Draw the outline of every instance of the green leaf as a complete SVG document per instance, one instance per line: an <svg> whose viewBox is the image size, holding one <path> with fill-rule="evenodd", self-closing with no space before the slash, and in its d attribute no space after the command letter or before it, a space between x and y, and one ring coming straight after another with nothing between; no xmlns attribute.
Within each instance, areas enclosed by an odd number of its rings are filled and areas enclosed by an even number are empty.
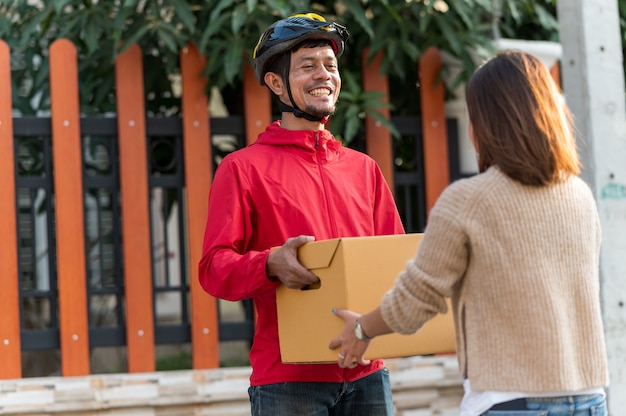
<svg viewBox="0 0 626 416"><path fill-rule="evenodd" d="M461 0L447 0L449 4L450 9L454 10L460 17L461 19L467 27L471 27L473 24L472 18L470 16L473 6L468 5L465 1Z"/></svg>
<svg viewBox="0 0 626 416"><path fill-rule="evenodd" d="M4 39L8 37L8 36L11 32L11 26L9 21L6 17L5 15L0 15L0 39Z"/></svg>
<svg viewBox="0 0 626 416"><path fill-rule="evenodd" d="M219 18L206 26L205 30L202 35L199 42L198 46L201 50L205 50L209 42L213 35L220 32L222 28L231 17L227 14L219 16Z"/></svg>
<svg viewBox="0 0 626 416"><path fill-rule="evenodd" d="M340 100L348 102L353 102L357 100L358 94L353 93L342 89L340 93L339 101Z"/></svg>
<svg viewBox="0 0 626 416"><path fill-rule="evenodd" d="M538 4L535 8L536 13L540 23L542 27L553 28L558 29L558 23L554 16L553 16L543 7Z"/></svg>
<svg viewBox="0 0 626 416"><path fill-rule="evenodd" d="M363 92L362 97L364 104L365 108L371 108L390 107L390 104L385 100L386 96L383 92L377 91L366 91L368 92Z"/></svg>
<svg viewBox="0 0 626 416"><path fill-rule="evenodd" d="M39 13L34 15L31 19L26 21L26 25L21 28L22 35L20 41L21 44L25 44L32 34L33 35L39 33L39 25L53 12L50 7L47 7Z"/></svg>
<svg viewBox="0 0 626 416"><path fill-rule="evenodd" d="M378 121L389 130L393 137L397 138L401 136L399 132L393 123L378 111L371 109L367 111L367 115L373 118Z"/></svg>
<svg viewBox="0 0 626 416"><path fill-rule="evenodd" d="M67 18L64 25L59 28L58 38L72 38L76 31L77 26L82 29L86 26L80 23L83 16L77 15L72 15Z"/></svg>
<svg viewBox="0 0 626 416"><path fill-rule="evenodd" d="M362 121L358 117L352 116L354 117L347 117L346 119L344 131L344 138L346 142L350 143L354 138L358 132L361 125L362 125Z"/></svg>
<svg viewBox="0 0 626 416"><path fill-rule="evenodd" d="M87 47L89 55L98 49L98 36L100 31L98 26L97 26L92 18L88 18L85 27L85 40Z"/></svg>
<svg viewBox="0 0 626 416"><path fill-rule="evenodd" d="M135 32L130 34L123 42L118 51L118 55L122 53L131 46L136 43L144 36L149 32L149 27L145 26L140 26Z"/></svg>
<svg viewBox="0 0 626 416"><path fill-rule="evenodd" d="M165 45L170 51L174 52L174 53L178 51L178 46L175 39L171 34L170 31L165 28L161 27L159 27L159 28L156 32L156 33L158 37Z"/></svg>
<svg viewBox="0 0 626 416"><path fill-rule="evenodd" d="M172 5L174 9L174 12L186 28L193 32L196 26L196 21L192 12L191 11L190 5L188 2L181 0L168 0Z"/></svg>
<svg viewBox="0 0 626 416"><path fill-rule="evenodd" d="M226 53L224 59L224 72L226 79L229 83L233 82L236 77L240 72L242 67L243 53L243 45L240 39L234 39L230 44L230 46L226 49Z"/></svg>
<svg viewBox="0 0 626 416"><path fill-rule="evenodd" d="M233 4L232 0L220 0L216 7L213 9L210 16L209 25L213 24L216 20L220 19L222 10L229 6Z"/></svg>
<svg viewBox="0 0 626 416"><path fill-rule="evenodd" d="M36 73L33 79L33 90L37 91L43 88L48 84L49 76L49 61L45 60L42 65Z"/></svg>
<svg viewBox="0 0 626 416"><path fill-rule="evenodd" d="M410 42L402 42L401 45L402 49L410 58L416 62L418 61L420 54L420 49L414 44Z"/></svg>
<svg viewBox="0 0 626 416"><path fill-rule="evenodd" d="M242 27L246 21L248 15L247 6L244 4L239 4L235 9L233 13L231 24L232 32L236 37L240 32Z"/></svg>
<svg viewBox="0 0 626 416"><path fill-rule="evenodd" d="M258 1L256 0L246 0L247 10L250 14L254 11L257 5Z"/></svg>
<svg viewBox="0 0 626 416"><path fill-rule="evenodd" d="M365 111L363 107L357 103L358 104L351 105L347 108L346 115L347 119L357 119L360 123L364 118Z"/></svg>
<svg viewBox="0 0 626 416"><path fill-rule="evenodd" d="M356 91L360 90L360 85L354 74L348 71L345 71L342 78L344 83L350 91Z"/></svg>
<svg viewBox="0 0 626 416"><path fill-rule="evenodd" d="M54 6L55 11L57 14L61 14L66 6L71 3L71 0L56 0L51 2Z"/></svg>
<svg viewBox="0 0 626 416"><path fill-rule="evenodd" d="M519 0L507 0L506 3L506 7L508 11L508 12L515 22L517 23L521 22L522 18L520 11L517 4Z"/></svg>
<svg viewBox="0 0 626 416"><path fill-rule="evenodd" d="M124 27L126 25L127 21L132 15L133 11L130 7L120 7L117 11L115 18L113 21L113 27L117 30L121 31ZM132 0L127 0L130 1Z"/></svg>
<svg viewBox="0 0 626 416"><path fill-rule="evenodd" d="M357 23L359 23L362 29L368 34L370 38L374 38L375 34L370 21L367 17L365 13L365 9L361 5L361 3L353 0L343 0L342 3L353 16Z"/></svg>
<svg viewBox="0 0 626 416"><path fill-rule="evenodd" d="M427 32L433 18L433 14L431 13L424 12L419 14L418 24L419 26L418 32L425 33Z"/></svg>
<svg viewBox="0 0 626 416"><path fill-rule="evenodd" d="M456 34L445 17L435 16L434 21L438 27L441 31L449 46L452 51L457 55L462 53L463 46L459 40Z"/></svg>
<svg viewBox="0 0 626 416"><path fill-rule="evenodd" d="M265 2L269 8L272 12L273 17L272 22L278 19L287 17L294 14L294 9L288 2L281 0L277 1L273 0L265 0ZM303 12L302 9L298 9L297 13Z"/></svg>

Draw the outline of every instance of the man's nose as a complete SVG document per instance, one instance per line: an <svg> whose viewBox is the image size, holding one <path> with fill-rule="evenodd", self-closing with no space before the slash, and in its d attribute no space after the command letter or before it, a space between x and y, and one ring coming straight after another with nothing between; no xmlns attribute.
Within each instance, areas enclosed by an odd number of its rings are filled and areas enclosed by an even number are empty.
<svg viewBox="0 0 626 416"><path fill-rule="evenodd" d="M327 79L331 77L331 73L324 65L320 65L316 70L314 74L314 75L316 78L320 78Z"/></svg>

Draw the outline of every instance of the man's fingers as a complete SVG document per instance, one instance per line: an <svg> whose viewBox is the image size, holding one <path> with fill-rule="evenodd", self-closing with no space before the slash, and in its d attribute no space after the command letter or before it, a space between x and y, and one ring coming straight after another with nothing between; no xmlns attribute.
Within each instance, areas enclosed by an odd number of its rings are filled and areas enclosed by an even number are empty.
<svg viewBox="0 0 626 416"><path fill-rule="evenodd" d="M295 249L309 242L311 242L315 240L314 236L301 235L296 237L290 238L284 244Z"/></svg>

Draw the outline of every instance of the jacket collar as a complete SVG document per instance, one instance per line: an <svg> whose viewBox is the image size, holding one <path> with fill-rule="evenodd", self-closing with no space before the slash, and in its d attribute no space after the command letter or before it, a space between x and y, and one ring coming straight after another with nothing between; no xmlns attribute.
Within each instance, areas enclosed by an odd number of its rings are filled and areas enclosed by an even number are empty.
<svg viewBox="0 0 626 416"><path fill-rule="evenodd" d="M342 145L328 130L288 130L280 127L280 119L269 125L264 132L260 134L256 143L260 144L276 146L295 146L309 153L317 153L325 156L324 158L329 160L335 158Z"/></svg>

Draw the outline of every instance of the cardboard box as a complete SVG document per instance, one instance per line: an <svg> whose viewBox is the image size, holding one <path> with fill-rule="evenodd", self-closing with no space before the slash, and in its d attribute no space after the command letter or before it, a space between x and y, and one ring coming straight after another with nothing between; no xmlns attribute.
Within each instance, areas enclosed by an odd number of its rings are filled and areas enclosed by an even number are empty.
<svg viewBox="0 0 626 416"><path fill-rule="evenodd" d="M307 243L300 248L298 254L301 263L321 278L319 287L306 290L295 290L280 286L276 293L281 356L284 363L336 362L338 350L329 350L328 345L332 339L340 334L344 327L344 321L332 314L332 308L345 308L360 313L366 313L378 306L384 293L392 287L396 277L404 269L407 262L415 256L422 234L341 238ZM419 331L412 335L390 334L373 338L364 358L387 358L442 353L450 353L455 351L454 327L449 303L449 311L444 315L440 314L425 324Z"/></svg>

